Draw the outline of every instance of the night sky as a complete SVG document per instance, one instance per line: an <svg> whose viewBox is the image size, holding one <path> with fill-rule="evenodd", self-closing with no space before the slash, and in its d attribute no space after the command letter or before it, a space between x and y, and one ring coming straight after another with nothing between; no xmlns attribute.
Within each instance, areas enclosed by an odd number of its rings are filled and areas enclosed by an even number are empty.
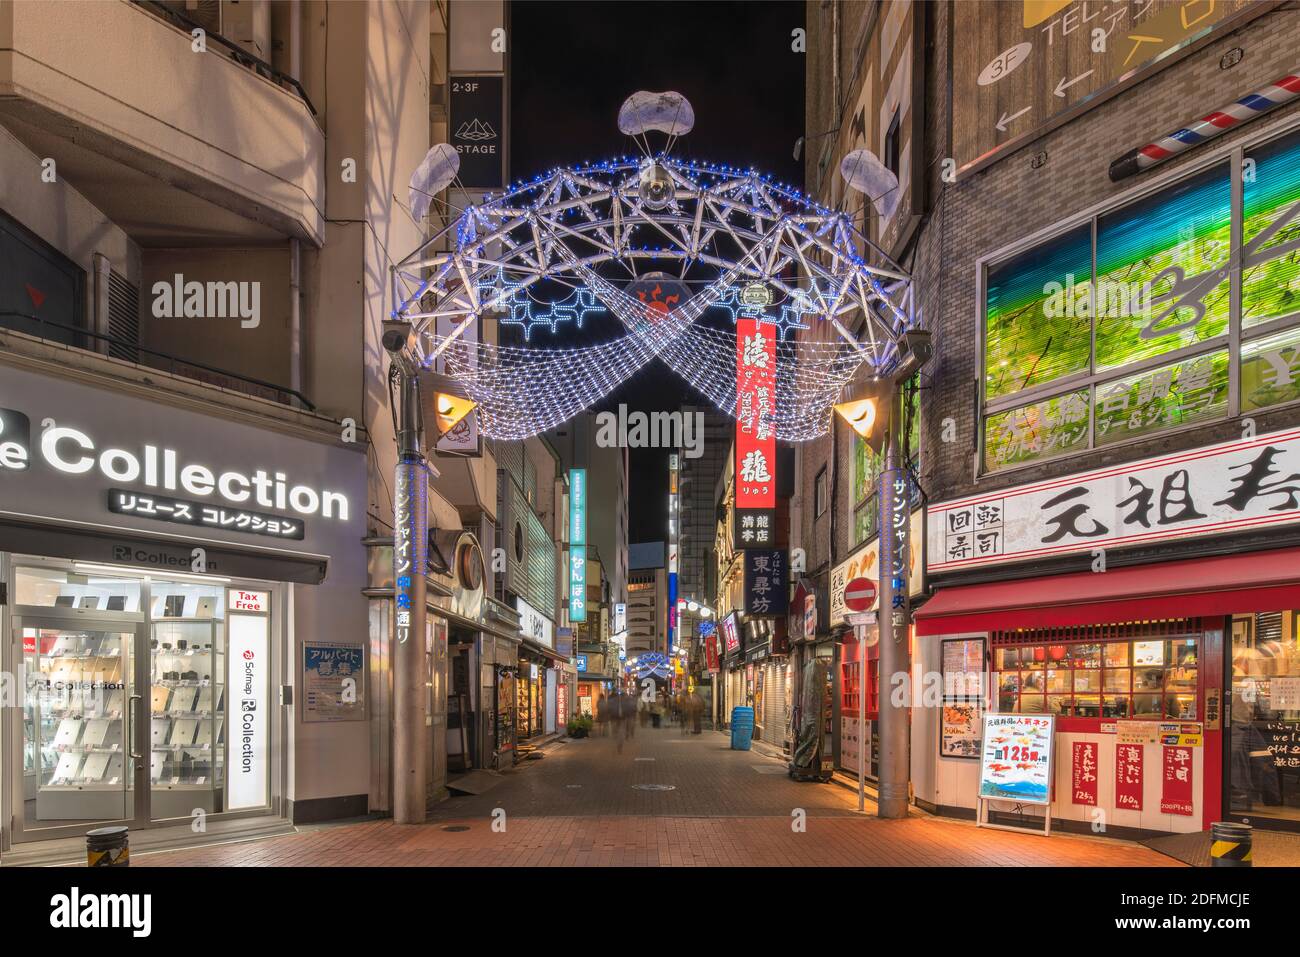
<svg viewBox="0 0 1300 957"><path fill-rule="evenodd" d="M635 144L617 130L620 103L636 90L677 90L690 100L696 116L695 129L676 143L673 156L755 167L796 186L802 186L802 165L792 158L793 143L803 134L805 55L791 51L791 32L805 22L802 2L726 3L592 3L516 2L511 4L511 178L524 180L546 169L638 153ZM667 460L664 449L630 450L629 540L633 542L666 539ZM633 410L675 410L684 402L705 402L697 392L656 360L611 395L596 411L625 403ZM664 140L652 133L651 144L658 149Z"/></svg>

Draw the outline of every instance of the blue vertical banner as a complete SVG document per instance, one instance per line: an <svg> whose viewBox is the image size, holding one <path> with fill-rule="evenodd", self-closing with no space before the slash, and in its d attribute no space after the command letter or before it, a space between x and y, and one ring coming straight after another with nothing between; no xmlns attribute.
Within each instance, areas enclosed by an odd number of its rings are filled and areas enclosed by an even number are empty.
<svg viewBox="0 0 1300 957"><path fill-rule="evenodd" d="M394 625L397 644L404 645L409 641L416 610L422 610L425 597L424 578L427 564L428 520L427 490L428 486L428 468L420 461L402 461L397 467L394 493L394 544L393 559L395 608ZM418 641L423 642L423 635L417 635Z"/></svg>
<svg viewBox="0 0 1300 957"><path fill-rule="evenodd" d="M569 501L569 538L570 542L569 563L569 617L571 622L586 622L586 596L587 566L586 545L587 517L587 494L586 469L574 468L569 471L570 494Z"/></svg>

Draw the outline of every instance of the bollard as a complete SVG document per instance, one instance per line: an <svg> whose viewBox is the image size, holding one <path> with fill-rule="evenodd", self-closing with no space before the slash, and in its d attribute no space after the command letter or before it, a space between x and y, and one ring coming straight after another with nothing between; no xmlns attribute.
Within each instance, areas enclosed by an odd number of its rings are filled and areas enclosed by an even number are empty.
<svg viewBox="0 0 1300 957"><path fill-rule="evenodd" d="M1233 822L1214 822L1212 826L1211 865L1215 867L1252 867L1252 826Z"/></svg>
<svg viewBox="0 0 1300 957"><path fill-rule="evenodd" d="M89 831L86 837L87 867L129 867L129 853L128 830L127 826L112 826Z"/></svg>

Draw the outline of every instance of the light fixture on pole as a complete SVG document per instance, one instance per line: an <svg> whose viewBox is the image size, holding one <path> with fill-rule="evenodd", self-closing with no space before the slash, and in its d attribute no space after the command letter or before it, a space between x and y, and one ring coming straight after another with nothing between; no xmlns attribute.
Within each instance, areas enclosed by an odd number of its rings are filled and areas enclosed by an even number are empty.
<svg viewBox="0 0 1300 957"><path fill-rule="evenodd" d="M425 421L432 425L439 440L448 433L477 407L477 403L466 395L463 386L449 376L422 369L419 373L420 393L424 406Z"/></svg>

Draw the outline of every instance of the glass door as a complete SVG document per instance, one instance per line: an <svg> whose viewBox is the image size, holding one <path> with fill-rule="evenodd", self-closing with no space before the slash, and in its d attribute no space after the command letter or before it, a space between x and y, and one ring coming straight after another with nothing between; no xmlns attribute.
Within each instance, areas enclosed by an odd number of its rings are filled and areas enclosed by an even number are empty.
<svg viewBox="0 0 1300 957"><path fill-rule="evenodd" d="M15 814L16 836L51 837L82 833L90 827L108 822L136 822L136 775L140 763L140 704L136 668L137 625L127 622L89 619L70 621L21 615L14 620L14 642L22 663L23 704L21 722L22 772L20 813Z"/></svg>

